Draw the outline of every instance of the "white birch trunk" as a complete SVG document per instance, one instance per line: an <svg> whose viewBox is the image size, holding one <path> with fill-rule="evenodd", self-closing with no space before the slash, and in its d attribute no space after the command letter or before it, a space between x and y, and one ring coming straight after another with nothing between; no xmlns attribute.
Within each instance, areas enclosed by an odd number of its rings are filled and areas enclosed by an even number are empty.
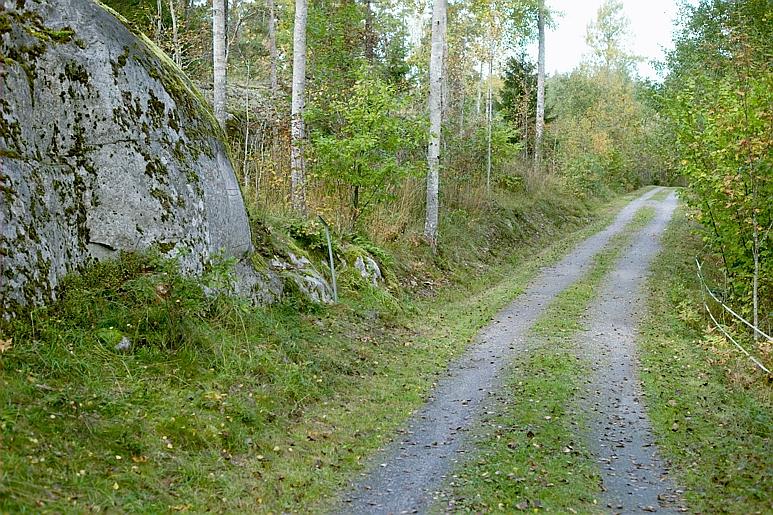
<svg viewBox="0 0 773 515"><path fill-rule="evenodd" d="M544 18L544 3L542 0L539 7L538 20L539 43L538 54L537 102L536 107L535 142L534 155L535 171L539 171L542 159L542 146L544 127L545 95L545 41Z"/></svg>
<svg viewBox="0 0 773 515"><path fill-rule="evenodd" d="M426 196L426 215L424 233L425 238L432 248L436 248L438 238L439 184L439 166L442 106L443 60L445 37L445 27L444 20L447 7L447 0L434 0L432 17L429 98L428 102L430 123L428 153L428 166Z"/></svg>
<svg viewBox="0 0 773 515"><path fill-rule="evenodd" d="M225 10L225 0L213 0L213 83L214 111L215 117L222 128L225 129L226 123L226 71Z"/></svg>
<svg viewBox="0 0 773 515"><path fill-rule="evenodd" d="M476 114L480 119L482 100L482 87L484 79L483 71L484 63L481 59L479 67L479 76L477 93L476 110Z"/></svg>
<svg viewBox="0 0 773 515"><path fill-rule="evenodd" d="M304 144L304 122L303 118L305 102L306 42L307 0L295 0L295 13L293 51L293 70L291 116L291 207L298 213L305 214L306 207L305 194L305 167Z"/></svg>
<svg viewBox="0 0 773 515"><path fill-rule="evenodd" d="M277 152L279 141L278 106L278 89L277 66L278 55L276 39L276 23L275 4L274 0L267 0L267 5L269 18L268 23L268 38L270 65L270 91L274 118L271 125L272 129L271 156L272 160L272 166L275 170L278 164Z"/></svg>
<svg viewBox="0 0 773 515"><path fill-rule="evenodd" d="M441 124L447 120L447 112L450 106L449 97L450 92L449 87L448 56L448 42L445 36L447 32L447 9L445 9L442 14L441 23L441 32L444 36L443 41L442 69L441 74L442 79L441 102Z"/></svg>
<svg viewBox="0 0 773 515"><path fill-rule="evenodd" d="M276 25L275 4L274 0L267 0L267 5L269 18L268 23L269 54L270 60L270 90L273 101L276 101L278 91L277 68L277 58L278 54L276 40Z"/></svg>
<svg viewBox="0 0 773 515"><path fill-rule="evenodd" d="M174 52L174 57L175 65L176 63L180 68L182 64L181 59L181 54L179 42L178 25L176 10L174 0L169 0L168 2L172 23L172 32Z"/></svg>
<svg viewBox="0 0 773 515"><path fill-rule="evenodd" d="M492 135L493 113L493 59L494 55L493 40L491 46L489 55L488 70L487 107L486 111L487 125L487 158L486 181L486 193L489 198L490 196L490 185L492 165Z"/></svg>
<svg viewBox="0 0 773 515"><path fill-rule="evenodd" d="M159 46L161 46L161 38L163 29L162 22L162 0L156 0L157 12L156 18L155 37L155 43Z"/></svg>

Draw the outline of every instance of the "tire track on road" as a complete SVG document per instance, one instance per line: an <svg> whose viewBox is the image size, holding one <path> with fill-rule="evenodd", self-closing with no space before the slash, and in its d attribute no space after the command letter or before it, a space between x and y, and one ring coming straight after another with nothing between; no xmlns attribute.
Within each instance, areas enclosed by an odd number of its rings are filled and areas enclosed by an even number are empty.
<svg viewBox="0 0 773 515"><path fill-rule="evenodd" d="M426 511L447 474L463 458L465 434L477 417L487 395L499 386L502 370L515 356L530 350L528 334L532 326L555 296L583 276L592 264L594 256L606 246L612 237L621 232L639 208L662 189L654 188L625 206L608 227L585 240L558 264L544 269L523 293L497 315L489 325L483 329L466 353L449 366L446 377L440 381L425 405L413 415L397 438L376 456L368 470L342 497L342 502L336 512L349 513L413 513Z"/></svg>
<svg viewBox="0 0 773 515"><path fill-rule="evenodd" d="M588 442L601 467L606 507L616 513L662 512L673 513L686 510L681 504L680 493L668 477L666 465L658 456L651 427L647 417L637 373L636 329L641 321L646 305L645 285L650 265L661 248L660 239L678 203L673 192L664 201L656 203L656 218L640 232L602 284L597 297L585 315L584 324L588 329L577 341L580 354L592 364L594 375L588 380L589 392L581 403L588 415L589 429Z"/></svg>

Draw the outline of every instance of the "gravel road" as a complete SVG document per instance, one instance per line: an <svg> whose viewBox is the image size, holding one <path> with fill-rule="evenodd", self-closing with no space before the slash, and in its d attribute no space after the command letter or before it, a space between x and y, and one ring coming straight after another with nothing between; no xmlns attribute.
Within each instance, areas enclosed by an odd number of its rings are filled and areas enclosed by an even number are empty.
<svg viewBox="0 0 773 515"><path fill-rule="evenodd" d="M448 473L464 458L466 434L477 418L488 394L499 387L502 369L516 356L529 350L529 331L551 300L589 270L595 256L631 219L637 210L661 189L655 188L629 203L608 227L587 239L557 265L544 269L521 295L495 316L491 323L480 332L475 341L462 357L450 365L445 376L438 384L425 405L415 413L393 442L380 451L361 477L343 496L336 513L375 514L423 513L427 511ZM665 204L670 207L659 209L658 227L649 226L646 231L661 232L676 201L671 197ZM648 239L654 247L647 252L653 256L657 248L657 236Z"/></svg>
<svg viewBox="0 0 773 515"><path fill-rule="evenodd" d="M588 442L601 467L603 481L605 504L613 513L633 513L650 512L671 513L685 510L680 505L680 495L669 479L663 462L658 458L651 429L642 400L643 396L636 372L636 328L644 312L646 295L644 287L650 265L660 248L660 237L672 215L678 201L672 193L665 201L655 203L656 215L653 221L639 233L618 261L615 268L605 279L594 302L586 314L584 324L588 329L577 341L580 351L592 364L594 374L588 381L588 394L581 403L589 415Z"/></svg>

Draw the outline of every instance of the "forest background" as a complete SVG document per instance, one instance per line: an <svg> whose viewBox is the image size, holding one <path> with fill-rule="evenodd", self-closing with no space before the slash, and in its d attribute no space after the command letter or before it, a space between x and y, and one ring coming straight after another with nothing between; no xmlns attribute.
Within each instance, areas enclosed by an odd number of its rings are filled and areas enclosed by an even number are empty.
<svg viewBox="0 0 773 515"><path fill-rule="evenodd" d="M620 1L606 0L587 30L587 42L591 51L574 71L546 77L545 134L536 146L538 65L527 56L527 47L539 37L539 20L560 24L560 15L537 0L450 1L445 14L442 71L439 245L454 246L448 237L476 219L496 219L518 196L579 198L604 197L647 184L682 185L691 216L703 225L707 259L714 267L724 297L769 333L773 278L770 261L773 187L771 168L771 8L765 0L734 1L708 0L683 5L672 51L660 66L665 79L657 83L636 75L637 58L626 45L627 21ZM425 211L431 47L430 3L416 0L262 1L233 0L224 6L224 32L213 36L213 3L188 0L110 0L106 1L135 27L152 37L204 91L213 91L213 47L222 38L227 72L225 131L250 213L307 238L322 230L312 214L325 216L343 238L359 238L385 247L421 246ZM291 108L294 32L299 4L307 9L303 109L303 207L293 200Z"/></svg>

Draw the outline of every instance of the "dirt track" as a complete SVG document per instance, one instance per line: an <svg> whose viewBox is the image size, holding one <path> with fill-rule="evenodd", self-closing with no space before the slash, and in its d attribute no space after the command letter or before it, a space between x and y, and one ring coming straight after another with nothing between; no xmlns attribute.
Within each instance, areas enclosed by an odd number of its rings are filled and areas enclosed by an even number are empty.
<svg viewBox="0 0 773 515"><path fill-rule="evenodd" d="M594 376L589 379L588 395L582 404L590 415L589 444L600 465L605 489L605 505L615 513L658 512L665 513L679 510L679 496L668 478L666 468L657 455L650 426L646 414L636 370L636 329L644 308L644 285L649 267L660 247L660 237L672 215L677 202L673 194L664 201L656 204L656 216L650 225L642 230L626 250L602 285L596 298L586 315L585 326L589 329L577 340L580 351L593 364Z"/></svg>
<svg viewBox="0 0 773 515"><path fill-rule="evenodd" d="M466 433L475 421L489 392L498 389L503 368L516 356L530 350L528 332L553 298L588 271L596 254L630 221L635 212L660 190L653 189L627 205L607 228L587 239L557 265L544 269L523 293L497 315L491 323L479 333L476 341L464 355L450 366L446 375L433 392L427 404L414 415L393 442L376 456L367 472L343 496L337 513L410 513L425 512L433 502L433 496L451 470L464 458ZM671 215L676 202L673 196L658 204L658 215L623 256L599 299L601 310L592 320L602 320L611 303L619 303L612 292L617 291L617 276L624 291L638 291L650 262L659 249L659 236ZM600 434L606 429L604 419L615 420L615 410L627 410L626 417L639 417L641 406L632 401L606 403L616 395L610 390L618 387L617 379L605 379L600 376L596 379L604 388L605 402L594 405L599 411L601 423L591 430ZM626 480L606 472L604 476L610 506L637 506L643 503L644 508L657 506L657 491L653 502L649 486L635 491L637 498L629 503L620 499L628 498ZM633 350L609 352L603 350L617 341L599 338L587 346L587 351L598 354L598 365L603 368L609 360L622 359L625 364L614 368L615 373L630 374L633 367ZM640 485L660 486L652 478L662 474L662 467L653 461L650 476L642 476ZM620 313L628 328L635 322L638 303L633 303ZM642 429L630 420L620 431ZM605 326L600 326L592 334L610 332ZM649 434L642 434L636 441L649 442ZM604 439L597 439L602 449L608 449ZM633 453L634 459L645 458L644 454Z"/></svg>

